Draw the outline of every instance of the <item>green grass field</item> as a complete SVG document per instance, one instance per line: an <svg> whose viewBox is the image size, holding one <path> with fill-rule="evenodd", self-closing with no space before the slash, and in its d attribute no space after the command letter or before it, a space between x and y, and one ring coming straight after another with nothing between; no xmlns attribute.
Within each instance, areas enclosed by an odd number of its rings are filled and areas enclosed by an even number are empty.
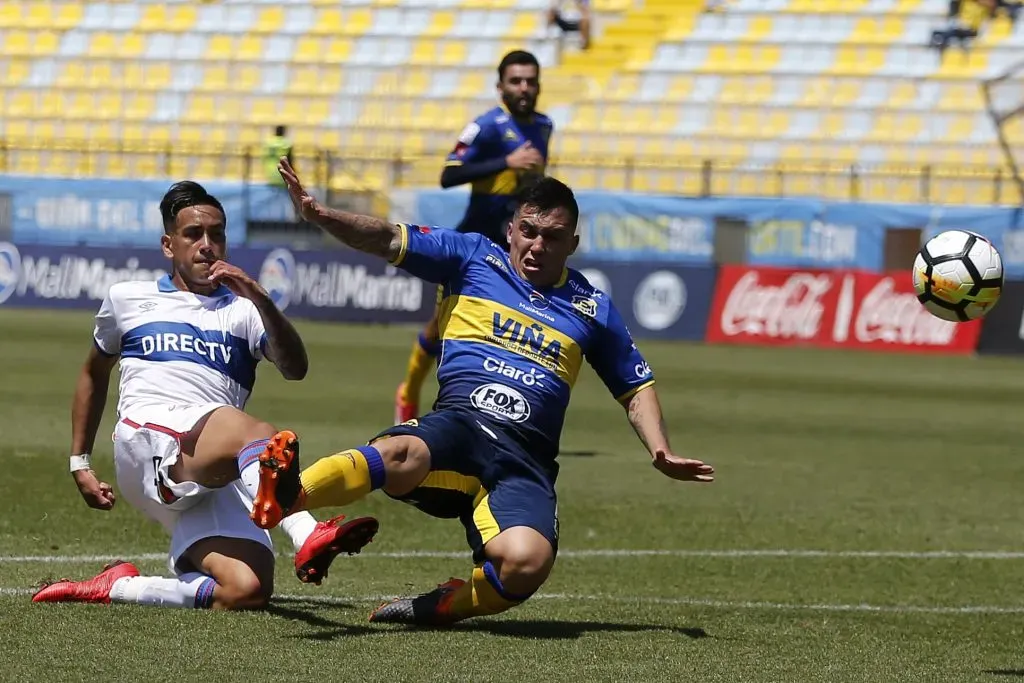
<svg viewBox="0 0 1024 683"><path fill-rule="evenodd" d="M676 451L707 459L718 468L718 481L710 486L671 483L652 469L619 408L588 369L577 386L564 433L559 484L562 553L551 579L537 598L501 617L465 622L450 630L413 630L368 625L366 615L384 596L422 591L470 567L458 523L435 520L378 494L347 511L380 517L379 539L356 558L339 558L322 588L299 585L287 554L280 557L276 600L270 612L237 614L115 606L30 604L29 588L43 577L90 577L108 558L138 558L143 572L163 573L167 538L123 501L109 514L86 509L67 472L70 396L78 367L90 345L91 316L6 310L0 313L0 456L5 467L0 486L0 659L4 680L542 681L1001 681L1024 676L1024 520L1021 515L1024 362L1010 359L931 358L851 353L641 343L656 373ZM312 358L312 375L302 383L286 383L263 366L251 412L301 433L305 461L364 441L388 423L412 329L301 324ZM111 401L94 456L98 472L110 478Z"/></svg>

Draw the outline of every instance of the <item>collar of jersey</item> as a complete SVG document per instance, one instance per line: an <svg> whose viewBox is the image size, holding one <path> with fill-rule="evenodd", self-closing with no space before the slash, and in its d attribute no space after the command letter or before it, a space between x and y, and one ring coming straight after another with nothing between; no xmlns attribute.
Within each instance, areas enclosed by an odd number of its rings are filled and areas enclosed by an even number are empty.
<svg viewBox="0 0 1024 683"><path fill-rule="evenodd" d="M511 260L506 255L506 258L513 273L526 285L536 290L551 291L562 287L567 283L569 272L568 267L564 267L558 281L552 285L542 288L535 285L525 278L520 275L511 264Z"/></svg>
<svg viewBox="0 0 1024 683"><path fill-rule="evenodd" d="M164 274L158 281L158 291L165 293L173 293L182 291L175 287L168 274ZM231 295L231 291L224 285L219 285L210 295L202 295L211 298L217 298Z"/></svg>
<svg viewBox="0 0 1024 683"><path fill-rule="evenodd" d="M498 107L499 110L509 118L509 120L518 124L519 123L518 119L514 116L504 103L503 101ZM522 122L525 124L531 124L535 123L536 119L536 111L529 118L529 119Z"/></svg>

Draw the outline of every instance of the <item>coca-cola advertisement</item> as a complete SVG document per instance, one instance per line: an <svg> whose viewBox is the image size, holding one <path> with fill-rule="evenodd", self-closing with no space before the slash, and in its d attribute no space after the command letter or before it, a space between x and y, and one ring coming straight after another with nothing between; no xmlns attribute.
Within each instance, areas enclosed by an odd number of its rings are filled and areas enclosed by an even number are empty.
<svg viewBox="0 0 1024 683"><path fill-rule="evenodd" d="M928 313L916 299L909 272L874 273L856 270L800 270L762 267L724 266L720 269L708 326L707 338L709 342L868 348L896 351L919 352L968 353L976 348L981 322L953 323L941 320Z"/></svg>

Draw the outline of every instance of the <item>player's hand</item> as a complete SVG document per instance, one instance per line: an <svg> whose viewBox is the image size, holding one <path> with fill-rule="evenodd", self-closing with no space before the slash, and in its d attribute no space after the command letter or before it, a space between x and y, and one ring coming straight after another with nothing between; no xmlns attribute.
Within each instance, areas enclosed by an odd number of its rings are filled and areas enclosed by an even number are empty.
<svg viewBox="0 0 1024 683"><path fill-rule="evenodd" d="M214 284L223 284L234 293L240 297L252 300L268 297L267 292L263 287L240 268L225 261L219 259L210 268L209 281Z"/></svg>
<svg viewBox="0 0 1024 683"><path fill-rule="evenodd" d="M93 470L79 470L73 473L74 478L80 492L87 505L91 508L108 511L112 509L116 501L116 497L110 484L100 481L96 476Z"/></svg>
<svg viewBox="0 0 1024 683"><path fill-rule="evenodd" d="M653 466L666 476L681 481L712 482L714 478L714 467L699 460L681 458L663 449L657 449L654 455Z"/></svg>
<svg viewBox="0 0 1024 683"><path fill-rule="evenodd" d="M302 185L297 173L285 156L279 160L278 170L286 185L296 211L308 222L314 222L318 215L318 201L306 192Z"/></svg>
<svg viewBox="0 0 1024 683"><path fill-rule="evenodd" d="M506 163L510 169L520 171L527 171L535 169L543 164L543 158L539 151L533 146L532 142L528 141L517 148L506 157Z"/></svg>

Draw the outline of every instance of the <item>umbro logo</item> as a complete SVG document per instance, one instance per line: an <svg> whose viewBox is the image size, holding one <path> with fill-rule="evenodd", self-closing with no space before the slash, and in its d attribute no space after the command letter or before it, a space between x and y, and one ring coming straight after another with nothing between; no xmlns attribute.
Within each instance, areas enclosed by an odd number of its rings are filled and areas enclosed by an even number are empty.
<svg viewBox="0 0 1024 683"><path fill-rule="evenodd" d="M150 302L145 302L139 305L139 310L145 311L149 311L157 307L159 305L155 302L149 301Z"/></svg>

